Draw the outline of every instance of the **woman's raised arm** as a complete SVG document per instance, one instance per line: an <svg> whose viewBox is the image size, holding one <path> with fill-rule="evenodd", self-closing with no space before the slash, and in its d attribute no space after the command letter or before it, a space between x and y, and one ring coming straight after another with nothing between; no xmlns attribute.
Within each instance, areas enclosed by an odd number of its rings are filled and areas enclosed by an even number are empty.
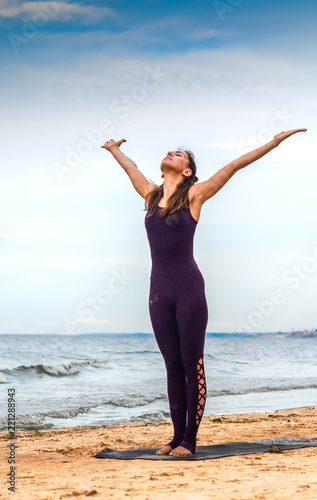
<svg viewBox="0 0 317 500"><path fill-rule="evenodd" d="M194 184L191 189L193 190L193 197L200 201L201 204L216 194L228 181L237 171L252 163L260 158L279 145L285 139L298 132L303 132L308 129L302 128L300 129L296 129L285 132L284 131L274 136L273 140L262 146L251 151L232 161L207 180L203 182Z"/></svg>
<svg viewBox="0 0 317 500"><path fill-rule="evenodd" d="M109 150L120 165L121 165L128 175L134 187L141 197L145 198L149 191L156 188L156 186L146 179L146 177L139 171L137 166L134 161L129 158L119 149L122 143L127 141L124 138L119 141L114 141L114 139L109 140L101 148Z"/></svg>

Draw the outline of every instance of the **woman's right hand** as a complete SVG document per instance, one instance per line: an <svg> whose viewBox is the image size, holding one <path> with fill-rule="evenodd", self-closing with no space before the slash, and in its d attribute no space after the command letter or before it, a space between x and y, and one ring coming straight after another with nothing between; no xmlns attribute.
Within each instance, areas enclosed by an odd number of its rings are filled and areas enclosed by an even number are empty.
<svg viewBox="0 0 317 500"><path fill-rule="evenodd" d="M127 142L126 141L125 139L121 139L120 141L116 141L113 139L110 140L105 142L107 143L100 147L106 149L109 151L111 151L111 149L117 147L119 148L123 142Z"/></svg>

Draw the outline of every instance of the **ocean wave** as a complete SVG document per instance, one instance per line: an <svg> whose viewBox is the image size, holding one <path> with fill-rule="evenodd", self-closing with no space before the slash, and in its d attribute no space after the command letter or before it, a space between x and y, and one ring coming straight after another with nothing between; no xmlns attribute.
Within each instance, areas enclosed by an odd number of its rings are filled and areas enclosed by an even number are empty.
<svg viewBox="0 0 317 500"><path fill-rule="evenodd" d="M25 430L48 429L56 426L56 424L49 422L45 422L45 419L73 419L81 414L88 413L90 410L98 408L103 412L103 408L108 407L132 408L145 407L159 400L163 400L167 403L167 395L163 393L151 396L145 396L141 394L134 393L125 398L119 399L109 398L93 402L89 401L84 405L77 406L67 409L60 409L56 408L53 410L50 409L46 412L37 412L33 414L16 414L16 430ZM145 408L145 413L141 416L134 417L131 421L142 421L142 418L149 416L149 420L154 422L159 421L159 417L168 416L169 412L156 411L148 413ZM5 430L7 427L7 418L0 418L0 430ZM130 421L130 418L122 418L122 423ZM117 424L117 420L113 420L113 426ZM112 420L106 419L108 425L112 425L108 422Z"/></svg>
<svg viewBox="0 0 317 500"><path fill-rule="evenodd" d="M120 355L129 354L127 355L142 354L140 355L147 354L159 354L160 356L160 351L158 350L136 350L132 349L128 351L120 351ZM107 353L113 354L113 350L102 350L102 352Z"/></svg>
<svg viewBox="0 0 317 500"><path fill-rule="evenodd" d="M118 398L109 398L102 400L91 400L68 409L58 409L58 402L55 402L55 409L49 409L45 412L36 412L32 414L16 414L16 430L30 430L57 428L60 426L60 420L69 420L69 425L73 426L73 421L78 416L94 411L85 421L85 426L87 421L92 422L97 422L97 425L88 424L89 426L98 427L98 420L95 415L105 415L102 425L118 425L122 423L147 422L156 422L170 419L170 413L167 409L167 394L161 393L146 396L142 394L132 393L128 397ZM218 397L222 396L227 397L254 393L313 389L317 389L317 384L310 384L305 386L296 384L285 387L276 387L268 386L256 387L247 389L208 391L207 397ZM135 415L128 416L128 412L123 409L128 408L139 408L144 407L142 412ZM0 418L0 430L7 430L7 418ZM161 404L157 405L155 403L160 400L166 402L166 411ZM67 422L62 422L63 426L67 426ZM78 421L82 424L82 419Z"/></svg>
<svg viewBox="0 0 317 500"><path fill-rule="evenodd" d="M121 399L117 398L102 403L102 405L109 405L119 407L130 408L134 408L148 405L156 402L160 400L167 401L167 394L156 394L152 396L148 396L141 394L142 395L136 394L129 394L129 396Z"/></svg>
<svg viewBox="0 0 317 500"><path fill-rule="evenodd" d="M237 361L230 359L225 359L221 357L206 353L204 356L205 360L212 360L216 362L224 363L229 364L250 365L250 362L246 361Z"/></svg>
<svg viewBox="0 0 317 500"><path fill-rule="evenodd" d="M62 364L52 365L45 365L41 364L33 365L22 365L12 369L6 369L2 370L2 374L7 373L5 374L22 373L20 372L29 373L44 374L46 375L58 377L75 375L80 372L81 368L108 368L108 364L104 361L90 360L91 361L79 362L74 362Z"/></svg>
<svg viewBox="0 0 317 500"><path fill-rule="evenodd" d="M49 411L45 413L39 413L20 415L16 415L15 425L17 431L22 430L28 430L47 429L55 427L53 423L44 422L47 417L51 418L64 419L73 418L80 414L89 412L93 406L80 406L72 409L56 410ZM7 430L7 418L0 418L0 430Z"/></svg>
<svg viewBox="0 0 317 500"><path fill-rule="evenodd" d="M242 395L254 393L276 392L283 391L303 390L310 389L317 389L317 384L313 384L309 383L309 384L296 385L296 384L292 385L282 386L263 386L250 388L238 389L231 389L213 390L207 391L207 397L212 397L231 396Z"/></svg>
<svg viewBox="0 0 317 500"><path fill-rule="evenodd" d="M45 412L39 412L32 414L16 415L16 430L28 430L47 429L55 427L57 426L51 422L45 422L45 419L72 419L81 414L87 413L94 408L105 406L111 406L114 404L123 408L145 406L159 399L166 399L166 396L162 394L155 398L146 398L141 395L133 394L128 399L116 400L114 401L111 399L92 404L87 403L85 406L80 406L68 409L56 409ZM168 417L170 412L157 411L152 413L147 412L140 416L132 418L133 419L122 418L122 423L132 421L134 422L143 421L144 417L148 421L155 422ZM7 430L7 418L0 418L0 430ZM117 421L113 421L113 425L119 424ZM109 422L107 419L107 425L111 425Z"/></svg>
<svg viewBox="0 0 317 500"><path fill-rule="evenodd" d="M150 413L148 412L138 416L131 417L129 420L130 423L139 423L137 422L145 423L143 422L151 423L155 423L168 420L168 422L171 418L170 413L169 411L165 411L160 411L152 412Z"/></svg>

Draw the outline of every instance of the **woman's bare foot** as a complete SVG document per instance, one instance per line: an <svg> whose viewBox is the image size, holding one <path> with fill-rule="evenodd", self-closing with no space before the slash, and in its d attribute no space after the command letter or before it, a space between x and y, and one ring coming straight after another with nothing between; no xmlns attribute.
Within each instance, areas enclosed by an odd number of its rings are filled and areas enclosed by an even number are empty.
<svg viewBox="0 0 317 500"><path fill-rule="evenodd" d="M191 455L192 453L187 449L181 446L178 446L169 453L169 456L182 456ZM196 446L195 453L197 453L197 448Z"/></svg>
<svg viewBox="0 0 317 500"><path fill-rule="evenodd" d="M166 455L170 453L172 449L172 447L168 445L165 445L164 447L156 451L156 454L159 455Z"/></svg>

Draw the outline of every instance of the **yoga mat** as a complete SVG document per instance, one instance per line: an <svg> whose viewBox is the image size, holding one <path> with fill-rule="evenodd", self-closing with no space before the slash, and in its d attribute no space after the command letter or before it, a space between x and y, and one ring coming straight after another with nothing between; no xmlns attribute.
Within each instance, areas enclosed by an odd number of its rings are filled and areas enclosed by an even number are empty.
<svg viewBox="0 0 317 500"><path fill-rule="evenodd" d="M197 446L197 453L186 456L155 455L155 453L159 448L144 448L123 450L119 451L110 449L106 449L95 455L95 458L105 458L129 460L134 459L163 460L198 460L211 459L228 456L252 454L269 452L269 446L273 444L284 450L309 447L317 447L317 438L306 439L294 438L282 438L276 438L257 441L239 442L231 442L213 445L201 446Z"/></svg>

